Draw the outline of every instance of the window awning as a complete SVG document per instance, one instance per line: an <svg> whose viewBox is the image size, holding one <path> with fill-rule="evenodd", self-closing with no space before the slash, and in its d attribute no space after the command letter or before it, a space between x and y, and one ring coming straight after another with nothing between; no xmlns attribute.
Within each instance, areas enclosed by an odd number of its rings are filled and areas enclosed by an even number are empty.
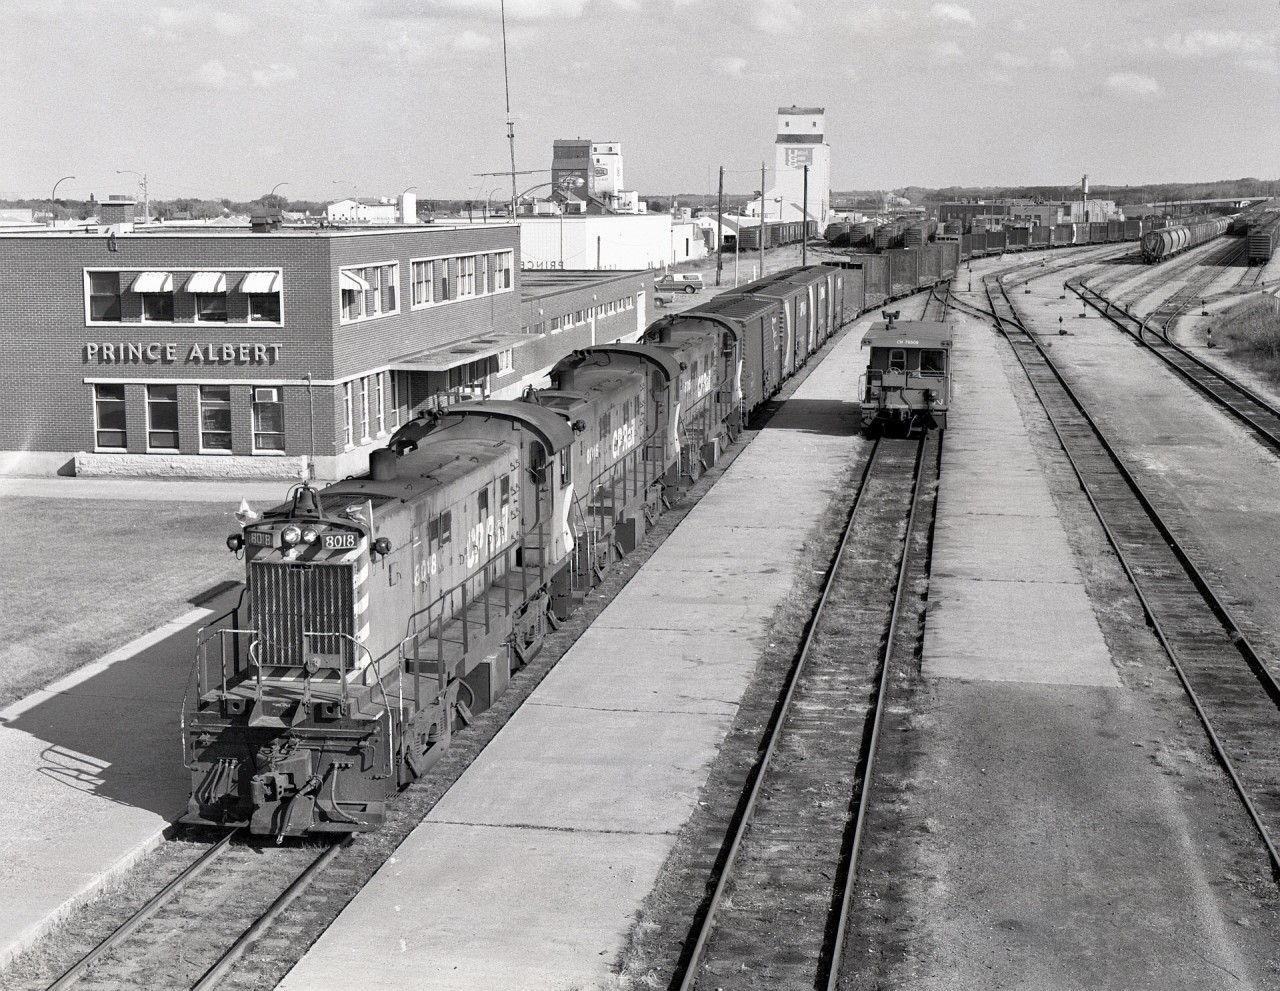
<svg viewBox="0 0 1280 991"><path fill-rule="evenodd" d="M185 288L188 293L214 294L226 292L227 285L225 273L217 272L196 272L188 278Z"/></svg>
<svg viewBox="0 0 1280 991"><path fill-rule="evenodd" d="M173 291L173 278L171 273L165 272L143 272L136 276L132 284L131 288L134 293L169 293Z"/></svg>
<svg viewBox="0 0 1280 991"><path fill-rule="evenodd" d="M368 292L371 288L369 283L363 278L351 271L340 271L340 289L349 290L360 292Z"/></svg>
<svg viewBox="0 0 1280 991"><path fill-rule="evenodd" d="M280 289L280 272L260 271L247 273L240 282L239 291L243 293L277 293Z"/></svg>
<svg viewBox="0 0 1280 991"><path fill-rule="evenodd" d="M517 348L541 339L538 335L520 334L496 335L467 339L400 358L391 365L393 369L404 371L419 371L442 372L479 360L492 357L506 350Z"/></svg>

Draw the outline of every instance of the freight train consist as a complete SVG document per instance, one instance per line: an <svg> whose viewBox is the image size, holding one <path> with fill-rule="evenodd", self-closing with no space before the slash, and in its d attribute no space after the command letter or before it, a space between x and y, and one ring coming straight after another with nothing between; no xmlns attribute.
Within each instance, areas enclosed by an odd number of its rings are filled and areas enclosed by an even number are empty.
<svg viewBox="0 0 1280 991"><path fill-rule="evenodd" d="M1149 263L1158 263L1191 248L1205 243L1227 233L1230 223L1228 218L1220 218L1191 224L1174 226L1151 231L1143 235L1141 241L1141 249L1143 260Z"/></svg>
<svg viewBox="0 0 1280 991"><path fill-rule="evenodd" d="M374 830L384 821L389 797L429 769L448 748L454 731L488 708L617 557L633 549L663 505L664 491L696 479L737 435L747 420L836 330L893 288L888 258L877 256L879 275L855 265L801 267L761 280L654 323L636 343L607 344L573 352L554 366L549 390L529 390L521 400L463 402L417 417L371 455L368 473L319 488L303 483L261 516L245 512L227 547L245 559L246 591L239 608L201 632L193 680L183 707L183 746L192 789L184 822L236 826L273 837ZM898 278L921 279L921 259L898 262Z"/></svg>
<svg viewBox="0 0 1280 991"><path fill-rule="evenodd" d="M788 221L766 221L763 234L766 249L801 242L806 236L812 240L818 237L818 226L816 222ZM761 246L761 226L742 227L736 235L738 242L736 246L739 251L758 251ZM734 246L726 235L726 248Z"/></svg>

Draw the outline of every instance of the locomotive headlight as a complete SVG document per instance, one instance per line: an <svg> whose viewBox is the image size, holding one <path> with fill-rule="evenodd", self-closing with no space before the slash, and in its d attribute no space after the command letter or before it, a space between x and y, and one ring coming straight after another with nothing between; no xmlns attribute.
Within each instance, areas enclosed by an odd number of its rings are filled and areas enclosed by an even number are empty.
<svg viewBox="0 0 1280 991"><path fill-rule="evenodd" d="M226 544L229 550L234 553L239 552L244 547L245 539L242 534L235 533L229 535L226 539Z"/></svg>
<svg viewBox="0 0 1280 991"><path fill-rule="evenodd" d="M285 528L282 533L282 540L285 545L296 545L301 538L301 531L296 525L290 525Z"/></svg>
<svg viewBox="0 0 1280 991"><path fill-rule="evenodd" d="M311 544L316 542L318 538L318 532L312 527L308 527L302 531L301 538L304 543Z"/></svg>

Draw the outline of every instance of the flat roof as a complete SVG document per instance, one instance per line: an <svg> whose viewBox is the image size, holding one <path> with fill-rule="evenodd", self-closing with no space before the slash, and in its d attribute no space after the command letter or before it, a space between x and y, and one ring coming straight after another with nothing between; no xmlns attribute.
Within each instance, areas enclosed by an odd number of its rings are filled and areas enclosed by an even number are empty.
<svg viewBox="0 0 1280 991"><path fill-rule="evenodd" d="M498 229L511 229L519 226L510 222L491 222L487 224L476 223L356 225L351 226L333 225L285 225L270 231L255 232L249 224L232 226L212 224L207 226L173 225L137 225L133 231L119 234L122 239L157 237L168 239L211 237L282 238L333 238L371 236L385 236L415 231L463 231L483 227ZM104 238L112 225L99 222L96 226L72 228L46 228L39 231L9 232L0 227L0 237L84 237Z"/></svg>
<svg viewBox="0 0 1280 991"><path fill-rule="evenodd" d="M789 107L779 107L777 112L781 115L799 115L820 114L825 112L825 108L821 107L799 107L794 105Z"/></svg>
<svg viewBox="0 0 1280 991"><path fill-rule="evenodd" d="M652 274L649 269L627 270L571 270L549 269L522 269L520 275L522 302L541 299L560 293L589 288L639 276L648 276Z"/></svg>
<svg viewBox="0 0 1280 991"><path fill-rule="evenodd" d="M883 321L872 324L863 337L862 346L939 347L951 347L953 332L951 325L942 322L908 321L896 320L890 325Z"/></svg>

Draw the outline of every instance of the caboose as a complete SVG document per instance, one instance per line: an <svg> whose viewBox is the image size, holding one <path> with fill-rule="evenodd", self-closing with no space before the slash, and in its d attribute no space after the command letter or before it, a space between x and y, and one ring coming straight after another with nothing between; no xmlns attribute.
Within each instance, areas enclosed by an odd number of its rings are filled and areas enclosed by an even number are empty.
<svg viewBox="0 0 1280 991"><path fill-rule="evenodd" d="M895 434L909 433L917 429L945 428L951 393L951 370L952 328L943 322L897 321L897 313L885 311L885 321L874 323L863 337L862 346L871 348L862 394L862 417L864 427Z"/></svg>

